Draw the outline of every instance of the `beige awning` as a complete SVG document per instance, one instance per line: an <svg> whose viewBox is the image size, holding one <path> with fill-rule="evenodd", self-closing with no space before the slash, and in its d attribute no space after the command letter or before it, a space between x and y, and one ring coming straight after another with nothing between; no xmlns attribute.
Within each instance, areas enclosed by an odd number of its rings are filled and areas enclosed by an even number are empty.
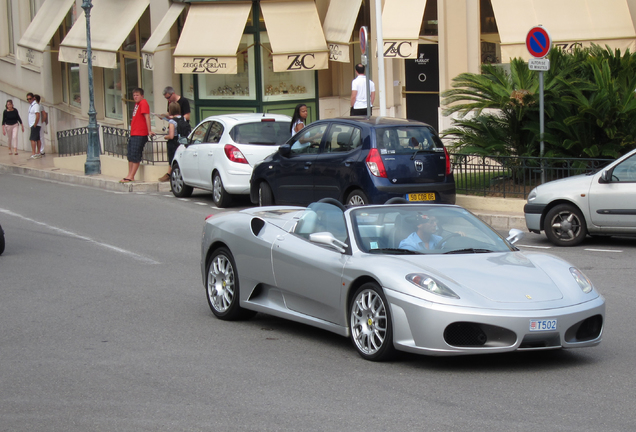
<svg viewBox="0 0 636 432"><path fill-rule="evenodd" d="M273 54L273 72L283 72L327 69L329 54L321 23L314 0L284 1L273 1L261 0L260 4Z"/></svg>
<svg viewBox="0 0 636 432"><path fill-rule="evenodd" d="M18 58L35 66L41 66L43 62L43 53L48 45L75 1L76 0L46 0L42 5L18 43Z"/></svg>
<svg viewBox="0 0 636 432"><path fill-rule="evenodd" d="M324 33L329 49L329 60L348 63L350 50L349 47L351 36L359 11L362 0L331 0L323 25Z"/></svg>
<svg viewBox="0 0 636 432"><path fill-rule="evenodd" d="M153 70L154 66L154 53L158 50L167 49L171 49L169 41L165 46L161 46L161 41L165 38L185 7L185 4L181 3L172 3L168 10L153 32L151 36L141 50L143 58L143 64L145 69L149 70Z"/></svg>
<svg viewBox="0 0 636 432"><path fill-rule="evenodd" d="M93 66L113 69L117 67L117 52L149 5L149 0L93 0L93 7L90 12L91 36L91 44L93 59ZM69 32L62 42L60 47L59 60L72 63L87 63L86 52L86 21L83 11Z"/></svg>
<svg viewBox="0 0 636 432"><path fill-rule="evenodd" d="M384 48L384 58L417 58L418 48L418 41L426 4L426 0L386 0L383 8L382 17Z"/></svg>
<svg viewBox="0 0 636 432"><path fill-rule="evenodd" d="M191 4L185 23L174 53L175 73L214 74L237 74L237 51L251 8L251 2L234 2L232 3L219 3Z"/></svg>
<svg viewBox="0 0 636 432"><path fill-rule="evenodd" d="M532 58L525 45L527 34L531 28L540 25L547 29L553 41L553 47L561 47L567 50L575 46L587 47L594 43L603 46L608 45L613 49L629 49L632 53L636 47L636 34L626 0L514 0L491 0L501 41L501 61L508 64L511 58L519 57L525 60Z"/></svg>

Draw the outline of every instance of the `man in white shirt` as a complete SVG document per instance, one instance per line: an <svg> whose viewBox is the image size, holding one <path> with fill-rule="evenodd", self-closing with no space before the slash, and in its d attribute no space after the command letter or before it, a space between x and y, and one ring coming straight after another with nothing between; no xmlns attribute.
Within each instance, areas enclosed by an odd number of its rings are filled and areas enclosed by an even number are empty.
<svg viewBox="0 0 636 432"><path fill-rule="evenodd" d="M365 66L361 64L357 64L355 68L357 76L352 82L351 105L350 116L367 116L367 93L365 71ZM375 97L375 87L373 81L369 80L370 91L371 93L370 104L372 107Z"/></svg>
<svg viewBox="0 0 636 432"><path fill-rule="evenodd" d="M42 157L39 151L38 145L38 141L40 141L40 106L37 102L35 98L33 93L29 92L27 95L27 101L30 103L28 115L28 123L30 127L30 138L32 149L32 154L30 158L34 159Z"/></svg>

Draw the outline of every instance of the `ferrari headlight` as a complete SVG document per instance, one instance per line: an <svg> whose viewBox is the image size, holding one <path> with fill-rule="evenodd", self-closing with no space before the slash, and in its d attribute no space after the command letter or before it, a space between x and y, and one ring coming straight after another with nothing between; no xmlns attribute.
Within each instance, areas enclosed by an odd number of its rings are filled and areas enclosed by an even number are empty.
<svg viewBox="0 0 636 432"><path fill-rule="evenodd" d="M574 267L570 267L570 272L583 292L587 293L591 292L593 287L592 283L581 271Z"/></svg>
<svg viewBox="0 0 636 432"><path fill-rule="evenodd" d="M442 283L434 279L427 275L423 274L409 274L406 276L406 280L423 289L431 293L442 296L447 297L459 299L460 297L456 294L449 288Z"/></svg>

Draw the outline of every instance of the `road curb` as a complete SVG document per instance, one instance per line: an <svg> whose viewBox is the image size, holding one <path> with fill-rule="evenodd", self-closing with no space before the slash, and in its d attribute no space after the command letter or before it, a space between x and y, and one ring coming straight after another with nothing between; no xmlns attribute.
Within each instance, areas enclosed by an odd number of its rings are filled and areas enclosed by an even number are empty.
<svg viewBox="0 0 636 432"><path fill-rule="evenodd" d="M36 169L27 167L2 164L0 164L0 173L11 173L74 184L99 188L112 191L131 192L170 192L170 187L169 183L145 182L119 183L120 181L91 176L71 174L49 170Z"/></svg>

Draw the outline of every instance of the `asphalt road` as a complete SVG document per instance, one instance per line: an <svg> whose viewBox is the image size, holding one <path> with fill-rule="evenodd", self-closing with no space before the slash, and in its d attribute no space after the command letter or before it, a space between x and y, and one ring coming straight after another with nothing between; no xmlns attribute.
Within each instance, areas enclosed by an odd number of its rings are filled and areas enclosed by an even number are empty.
<svg viewBox="0 0 636 432"><path fill-rule="evenodd" d="M200 277L200 237L205 215L217 212L208 193L196 193L190 200L179 200L168 194L117 193L9 174L0 174L0 223L6 232L6 251L0 258L0 431L393 431L628 431L636 429L635 327L633 285L636 241L632 239L600 239L572 249L551 248L544 236L529 234L519 245L524 250L542 250L566 258L584 271L607 299L607 320L603 342L597 348L448 358L435 358L406 354L388 364L362 361L346 338L262 314L247 322L228 323L215 319L209 310Z"/></svg>

